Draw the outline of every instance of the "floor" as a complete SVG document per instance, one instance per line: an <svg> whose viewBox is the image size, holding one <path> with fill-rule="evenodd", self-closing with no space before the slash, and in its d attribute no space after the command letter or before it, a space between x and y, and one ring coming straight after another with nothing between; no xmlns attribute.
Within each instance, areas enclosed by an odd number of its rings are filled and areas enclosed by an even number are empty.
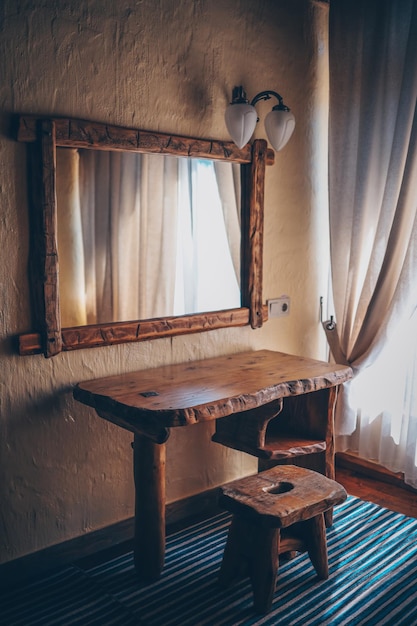
<svg viewBox="0 0 417 626"><path fill-rule="evenodd" d="M253 593L247 576L226 589L217 583L231 516L224 512L168 537L164 571L161 579L150 585L139 585L131 551L113 559L108 559L95 567L70 564L25 586L14 589L0 599L0 622L5 626L137 626L211 626L219 624L232 626L259 626L267 624L278 626L321 626L325 624L357 626L417 626L417 606L415 593L417 574L417 520L352 497L337 507L334 527L327 531L331 573L327 580L318 580L307 554L297 554L295 558L280 563L277 588L269 615L258 615L253 609Z"/></svg>
<svg viewBox="0 0 417 626"><path fill-rule="evenodd" d="M363 500L367 500L389 509L403 514L407 516L417 518L417 492L413 490L405 488L395 484L391 484L383 480L379 480L374 477L366 476L360 472L355 470L339 466L336 470L336 480L343 485L348 493Z"/></svg>

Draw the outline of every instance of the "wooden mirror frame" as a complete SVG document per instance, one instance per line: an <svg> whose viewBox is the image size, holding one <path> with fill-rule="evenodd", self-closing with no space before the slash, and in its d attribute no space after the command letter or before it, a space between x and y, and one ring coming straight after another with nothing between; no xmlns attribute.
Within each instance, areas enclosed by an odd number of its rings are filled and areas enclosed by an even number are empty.
<svg viewBox="0 0 417 626"><path fill-rule="evenodd" d="M185 137L113 126L68 118L39 118L31 116L20 116L18 125L17 140L31 145L33 239L31 253L32 281L36 332L19 335L19 354L24 355L43 353L47 358L63 351L125 343L199 332L226 327L250 325L258 329L267 318L267 308L262 301L263 232L265 167L274 163L274 152L268 148L265 139L257 140L240 150L234 143ZM56 167L56 146L164 154L227 161L241 164L242 193L241 214L241 308L143 320L90 325L61 329L57 237Z"/></svg>

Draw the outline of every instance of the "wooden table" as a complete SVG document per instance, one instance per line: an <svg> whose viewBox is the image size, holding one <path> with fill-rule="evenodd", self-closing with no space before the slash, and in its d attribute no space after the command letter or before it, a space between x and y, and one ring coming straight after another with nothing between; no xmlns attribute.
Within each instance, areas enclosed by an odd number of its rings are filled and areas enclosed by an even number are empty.
<svg viewBox="0 0 417 626"><path fill-rule="evenodd" d="M307 454L322 453L325 458L324 472L330 479L334 477L333 413L338 386L352 377L351 368L271 351L263 350L237 354L123 374L79 383L74 390L74 399L94 408L100 417L134 433L135 525L135 565L142 582L152 582L158 579L163 568L165 553L165 445L172 427L190 426L199 422L217 420L214 441L277 462L283 461Z"/></svg>

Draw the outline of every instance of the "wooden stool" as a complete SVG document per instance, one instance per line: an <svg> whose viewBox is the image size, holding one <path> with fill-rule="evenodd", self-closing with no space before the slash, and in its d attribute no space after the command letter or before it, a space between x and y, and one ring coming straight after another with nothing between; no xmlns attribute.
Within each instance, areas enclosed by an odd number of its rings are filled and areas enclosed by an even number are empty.
<svg viewBox="0 0 417 626"><path fill-rule="evenodd" d="M270 610L274 594L278 569L278 554L296 551L307 551L314 567L320 579L328 579L328 560L324 512L347 498L346 490L336 482L314 471L300 467L287 465L274 467L261 473L231 482L221 488L220 505L234 514L232 520L220 570L219 581L224 587L249 574L253 590L255 611L265 614Z"/></svg>

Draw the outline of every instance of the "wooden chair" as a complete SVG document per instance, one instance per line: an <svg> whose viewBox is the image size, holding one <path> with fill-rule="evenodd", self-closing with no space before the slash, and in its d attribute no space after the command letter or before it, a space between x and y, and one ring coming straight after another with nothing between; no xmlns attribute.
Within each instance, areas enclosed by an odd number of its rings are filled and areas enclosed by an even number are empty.
<svg viewBox="0 0 417 626"><path fill-rule="evenodd" d="M328 559L324 513L335 505L344 501L347 496L345 489L336 482L314 471L300 467L287 465L274 467L261 473L231 482L221 488L220 505L234 514L232 520L220 570L219 583L226 587L249 574L253 590L255 611L265 614L270 610L275 590L280 554L297 551L308 551L310 559L320 579L328 579Z"/></svg>

